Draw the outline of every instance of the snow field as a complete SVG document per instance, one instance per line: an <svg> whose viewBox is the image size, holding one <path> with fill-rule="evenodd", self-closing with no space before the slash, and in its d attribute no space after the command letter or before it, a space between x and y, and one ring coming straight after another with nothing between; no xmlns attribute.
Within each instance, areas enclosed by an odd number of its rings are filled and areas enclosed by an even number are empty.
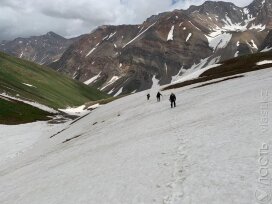
<svg viewBox="0 0 272 204"><path fill-rule="evenodd" d="M267 69L245 74L243 78L235 79L195 89L190 89L196 85L164 92L162 102L157 103L153 93L150 101L146 101L146 91L125 97L94 110L90 114L71 125L63 124L64 131L49 139L48 134L44 134L34 146L19 157L0 166L0 204L16 203L25 204L33 203L46 204L64 203L69 204L79 203L122 204L156 203L161 204L193 203L226 204L233 203L246 204L255 202L254 192L258 188L259 150L263 143L271 143L271 128L264 134L261 130L260 124L261 90L271 90L272 69ZM168 99L170 92L174 92L177 97L177 105L176 109L171 109ZM73 138L68 142L63 142Z"/></svg>

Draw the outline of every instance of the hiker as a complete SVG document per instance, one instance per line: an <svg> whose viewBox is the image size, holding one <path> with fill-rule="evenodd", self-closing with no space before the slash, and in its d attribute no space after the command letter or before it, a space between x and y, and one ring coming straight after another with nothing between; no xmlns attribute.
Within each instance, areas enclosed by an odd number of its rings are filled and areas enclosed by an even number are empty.
<svg viewBox="0 0 272 204"><path fill-rule="evenodd" d="M160 97L163 95L159 92L158 91L156 98L157 96L157 101L160 102Z"/></svg>
<svg viewBox="0 0 272 204"><path fill-rule="evenodd" d="M174 93L171 93L169 100L171 103L171 108L176 107L176 97Z"/></svg>
<svg viewBox="0 0 272 204"><path fill-rule="evenodd" d="M150 98L150 94L148 92L147 96L147 100L151 99Z"/></svg>

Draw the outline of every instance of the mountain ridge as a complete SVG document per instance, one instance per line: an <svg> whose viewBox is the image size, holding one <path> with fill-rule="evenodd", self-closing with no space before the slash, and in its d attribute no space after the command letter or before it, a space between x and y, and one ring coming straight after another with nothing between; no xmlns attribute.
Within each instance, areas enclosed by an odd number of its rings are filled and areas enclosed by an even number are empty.
<svg viewBox="0 0 272 204"><path fill-rule="evenodd" d="M81 36L74 38L68 39L55 33L51 31L43 35L39 36L32 36L25 38L19 37L13 40L9 41L3 41L0 45L0 51L2 51L13 56L35 62L39 64L49 64L59 59L61 56L70 45L79 39Z"/></svg>
<svg viewBox="0 0 272 204"><path fill-rule="evenodd" d="M54 62L50 66L57 70L85 83L98 88L112 95L119 93L125 94L140 91L151 88L154 84L158 83L162 85L170 83L189 70L193 71L215 63L233 58L242 55L254 53L258 51L269 31L270 21L266 21L262 16L267 16L267 8L263 9L260 5L266 4L270 5L270 1L260 1L256 0L245 7L237 7L233 3L208 1L199 6L192 6L186 10L175 10L171 12L166 12L154 15L148 18L140 25L101 26L68 48L59 61ZM263 12L257 15L256 8Z"/></svg>

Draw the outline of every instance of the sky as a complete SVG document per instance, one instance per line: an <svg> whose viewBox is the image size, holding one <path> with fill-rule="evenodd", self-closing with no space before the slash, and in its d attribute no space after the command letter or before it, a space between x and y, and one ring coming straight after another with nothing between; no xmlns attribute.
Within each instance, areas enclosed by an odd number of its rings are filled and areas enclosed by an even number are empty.
<svg viewBox="0 0 272 204"><path fill-rule="evenodd" d="M201 5L206 0L0 0L0 41L5 40L11 40L18 37L27 37L35 35L41 35L51 31L55 32L66 37L74 37L82 34L89 33L98 26L103 25L136 24L140 23L150 16L162 12L177 9L185 9L192 5ZM253 0L228 0L242 7L248 5Z"/></svg>

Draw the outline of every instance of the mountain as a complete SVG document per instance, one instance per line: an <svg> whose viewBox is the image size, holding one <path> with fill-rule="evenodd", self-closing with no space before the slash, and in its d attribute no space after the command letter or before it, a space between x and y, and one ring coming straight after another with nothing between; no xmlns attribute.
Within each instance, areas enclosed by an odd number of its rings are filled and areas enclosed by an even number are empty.
<svg viewBox="0 0 272 204"><path fill-rule="evenodd" d="M254 0L249 6L242 8L236 6L232 3L208 1L200 6L192 6L187 10L176 10L172 12L167 12L152 16L140 25L102 26L92 32L70 46L64 53L60 60L53 63L50 66L59 71L89 85L94 86L112 95L132 93L150 88L155 83L159 82L160 85L167 84L177 79L186 72L190 70L194 70L238 56L257 52L271 28L270 12L271 4L271 0Z"/></svg>
<svg viewBox="0 0 272 204"><path fill-rule="evenodd" d="M41 66L28 61L16 58L0 52L0 123L28 122L35 121L37 117L40 113L43 119L46 111L48 116L50 113L57 113L59 108L65 108L69 106L78 106L90 101L94 101L106 98L109 96L93 88L87 86L79 82L62 75L59 73L46 67ZM39 112L34 107L44 110ZM38 112L31 117L29 116L34 113Z"/></svg>
<svg viewBox="0 0 272 204"><path fill-rule="evenodd" d="M71 44L80 38L67 39L53 32L48 32L47 34L40 36L35 36L27 38L17 38L12 41L3 41L0 45L0 51L2 51L13 56L31 61L40 64L49 64L59 59L64 52Z"/></svg>

